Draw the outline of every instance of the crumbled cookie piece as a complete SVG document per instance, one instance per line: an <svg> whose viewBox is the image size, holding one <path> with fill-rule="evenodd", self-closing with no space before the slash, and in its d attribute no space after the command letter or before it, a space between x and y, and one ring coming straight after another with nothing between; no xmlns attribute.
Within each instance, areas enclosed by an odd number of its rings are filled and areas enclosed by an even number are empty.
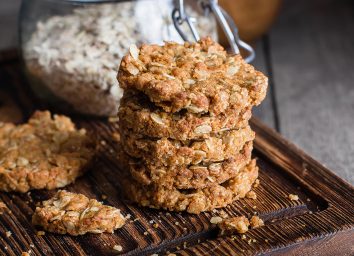
<svg viewBox="0 0 354 256"><path fill-rule="evenodd" d="M217 224L221 222L222 222L223 219L222 218L218 216L215 216L211 218L210 221L211 224Z"/></svg>
<svg viewBox="0 0 354 256"><path fill-rule="evenodd" d="M240 55L228 55L222 47L209 38L205 38L196 43L187 43L183 45L167 41L164 46L156 45L144 45L133 54L126 55L122 60L118 74L119 85L124 89L131 89L144 92L152 102L161 107L167 112L177 112L183 109L193 113L209 113L214 116L231 109L237 110L259 104L265 98L268 80L261 72L257 71L250 65L246 63Z"/></svg>
<svg viewBox="0 0 354 256"><path fill-rule="evenodd" d="M196 140L182 141L165 138L157 139L149 139L137 134L125 131L122 131L121 141L124 150L131 156L135 158L140 158L149 165L159 166L159 164L166 167L169 166L181 166L203 164L203 165L226 160L238 155L246 143L255 139L255 133L251 130L250 126L247 126L238 130L232 130L223 132L207 138L203 140ZM161 161L156 161L156 159L161 159Z"/></svg>
<svg viewBox="0 0 354 256"><path fill-rule="evenodd" d="M32 189L52 189L65 186L74 181L78 176L82 175L86 167L94 155L94 145L89 138L84 129L77 130L72 122L68 117L57 115L51 116L50 112L46 111L42 112L38 111L29 119L28 123L16 126L10 123L2 123L0 127L0 190L5 191L16 191L24 193Z"/></svg>
<svg viewBox="0 0 354 256"><path fill-rule="evenodd" d="M174 187L180 189L197 189L222 183L236 176L242 168L244 168L251 160L251 154L253 147L253 142L251 141L245 144L243 149L239 153L224 161L205 165L192 165L188 166L184 165L180 166L171 166L167 167L163 166L154 166L153 164L139 163L135 159L130 157L122 151L118 153L119 162L125 169L129 170L133 178L142 185L146 185L157 184L166 188L169 189Z"/></svg>
<svg viewBox="0 0 354 256"><path fill-rule="evenodd" d="M264 224L264 223L262 219L255 215L256 216L252 216L250 220L250 224L251 228L257 228L265 225Z"/></svg>
<svg viewBox="0 0 354 256"><path fill-rule="evenodd" d="M288 197L291 201L298 201L299 199L298 195L294 194L289 194Z"/></svg>
<svg viewBox="0 0 354 256"><path fill-rule="evenodd" d="M201 189L190 189L186 190L173 188L168 189L163 186L153 185L145 186L136 182L129 177L122 177L122 183L125 189L127 196L133 201L138 203L143 206L154 208L161 208L172 211L185 211L197 214L204 211L211 211L216 208L224 207L236 200L244 198L247 192L251 190L253 182L255 181L258 176L258 168L255 160L253 160L233 178L219 185L216 184L212 186Z"/></svg>
<svg viewBox="0 0 354 256"><path fill-rule="evenodd" d="M119 125L121 129L133 131L135 134L155 138L161 138L165 137L178 140L200 139L207 138L212 134L219 133L226 130L239 129L248 126L248 122L251 117L251 109L249 106L238 111L232 110L228 110L218 115L201 115L188 112L182 114L180 113L167 113L147 102L142 95L136 96L129 91L124 93L124 95L121 101L118 113L119 117Z"/></svg>
<svg viewBox="0 0 354 256"><path fill-rule="evenodd" d="M124 248L120 245L115 245L114 244L113 249L119 252L121 252L123 249Z"/></svg>
<svg viewBox="0 0 354 256"><path fill-rule="evenodd" d="M254 191L250 191L246 194L246 198L252 199L256 200L254 199L257 199L257 196L255 192Z"/></svg>
<svg viewBox="0 0 354 256"><path fill-rule="evenodd" d="M113 207L104 205L96 200L87 198L87 197L81 194L71 193L61 189L53 198L43 202L43 207L37 207L33 216L32 217L32 223L35 225L41 226L47 231L60 234L81 235L88 233L98 233L109 232L113 233L115 229L120 228L124 225L125 219L120 212L120 210Z"/></svg>
<svg viewBox="0 0 354 256"><path fill-rule="evenodd" d="M244 216L237 216L239 217L234 217L225 219L221 222L218 225L218 226L220 230L220 235L229 235L234 233L238 233L242 234L247 232L250 224L248 219Z"/></svg>

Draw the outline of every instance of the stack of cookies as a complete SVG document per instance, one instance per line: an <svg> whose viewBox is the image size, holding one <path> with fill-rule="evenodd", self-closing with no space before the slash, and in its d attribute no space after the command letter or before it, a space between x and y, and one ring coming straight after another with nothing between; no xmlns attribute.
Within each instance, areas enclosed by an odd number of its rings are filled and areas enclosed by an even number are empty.
<svg viewBox="0 0 354 256"><path fill-rule="evenodd" d="M175 211L185 211L196 213L226 206L236 200L245 196L258 176L258 169L251 155L255 133L250 129L251 108L259 104L265 97L267 86L267 78L244 61L240 55L228 55L220 45L207 38L195 43L186 43L182 45L169 42L162 46L156 45L144 45L139 49L135 46L130 47L130 53L122 59L117 79L124 91L119 110L119 122L122 148L124 149L119 156L121 163L128 172L124 180L125 190L130 198L141 205Z"/></svg>

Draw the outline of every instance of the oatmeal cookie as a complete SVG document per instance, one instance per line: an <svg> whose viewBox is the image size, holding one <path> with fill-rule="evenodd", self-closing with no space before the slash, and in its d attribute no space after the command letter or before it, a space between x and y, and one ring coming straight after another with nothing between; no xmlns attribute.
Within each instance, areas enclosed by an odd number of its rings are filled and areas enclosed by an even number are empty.
<svg viewBox="0 0 354 256"><path fill-rule="evenodd" d="M214 133L219 133L226 130L242 128L248 126L248 122L251 117L251 108L242 109L241 112L230 110L217 116L201 115L188 112L183 114L179 113L170 114L154 106L141 99L144 97L130 97L130 92L125 92L118 112L119 118L119 124L122 129L126 130L130 130L137 134L143 135L148 137L157 138L167 137L172 139L181 140L198 139L207 138Z"/></svg>
<svg viewBox="0 0 354 256"><path fill-rule="evenodd" d="M185 211L197 214L204 211L210 211L216 208L226 207L226 206L234 201L244 197L248 191L252 189L252 185L258 176L258 168L254 159L249 164L238 173L235 177L230 179L219 185L215 185L201 189L197 189L183 190L174 188L172 189L168 189L163 186L153 185L147 186L141 185L133 180L128 178L123 178L122 181L124 187L127 195L131 200L138 203L143 206L147 206L153 208L160 208L172 211Z"/></svg>
<svg viewBox="0 0 354 256"><path fill-rule="evenodd" d="M246 143L242 150L232 157L220 162L203 165L194 165L188 166L184 165L180 166L171 166L167 167L163 166L156 166L156 164L148 164L141 162L139 162L135 159L130 159L123 151L119 154L124 156L118 159L124 168L129 170L133 178L138 182L143 185L157 184L164 187L169 188L175 187L179 189L193 189L202 188L213 185L222 183L231 178L235 177L241 169L249 163L251 159L252 146L253 142L251 141Z"/></svg>
<svg viewBox="0 0 354 256"><path fill-rule="evenodd" d="M52 189L65 186L72 182L83 173L94 154L94 145L87 135L85 129L77 130L69 118L64 116L56 115L52 118L49 111L41 112L37 111L29 120L28 123L16 126L10 123L2 123L0 126L0 190L5 191L11 191L26 192L32 189Z"/></svg>
<svg viewBox="0 0 354 256"><path fill-rule="evenodd" d="M238 130L232 130L224 132L215 136L211 136L203 140L196 140L182 141L165 138L157 139L149 139L133 133L122 131L121 136L122 145L126 153L132 157L136 158L140 158L146 163L150 165L152 164L158 166L174 166L204 164L209 164L215 162L219 162L236 156L244 146L246 142L254 140L255 134L251 129L249 125Z"/></svg>
<svg viewBox="0 0 354 256"><path fill-rule="evenodd" d="M43 207L37 207L33 216L32 217L32 224L43 227L47 231L55 233L63 234L67 233L74 236L81 235L88 233L99 233L108 232L113 233L115 229L121 228L125 224L125 219L119 209L109 206L104 205L96 200L87 198L86 196L61 190L57 192L53 198L43 202Z"/></svg>
<svg viewBox="0 0 354 256"><path fill-rule="evenodd" d="M210 38L205 38L196 43L187 43L183 45L167 41L164 46L156 45L144 45L139 48L132 46L128 55L123 58L118 73L118 79L120 86L124 89L132 89L140 91L147 95L153 103L161 107L167 112L177 112L184 109L192 113L208 113L212 115L219 115L228 109L237 110L258 105L265 98L268 81L267 77L250 65L246 63L240 55L228 55L224 49Z"/></svg>

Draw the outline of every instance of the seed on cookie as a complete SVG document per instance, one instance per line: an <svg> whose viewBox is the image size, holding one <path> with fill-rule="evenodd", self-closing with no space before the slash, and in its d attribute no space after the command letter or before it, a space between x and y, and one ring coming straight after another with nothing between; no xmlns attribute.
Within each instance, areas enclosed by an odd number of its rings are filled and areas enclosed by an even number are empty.
<svg viewBox="0 0 354 256"><path fill-rule="evenodd" d="M88 233L101 233L106 232L113 233L115 229L121 228L124 224L126 220L120 211L120 210L111 206L106 206L94 199L90 199L83 195L60 190L50 199L42 203L42 207L37 207L33 216L32 217L32 224L43 227L47 231L62 234L69 234L74 236L81 235Z"/></svg>
<svg viewBox="0 0 354 256"><path fill-rule="evenodd" d="M3 123L0 128L0 190L5 191L16 191L24 193L32 189L52 189L65 186L73 182L78 176L82 175L94 155L95 147L84 129L78 130L69 118L64 116L58 115L51 116L50 112L46 111L42 112L38 111L29 119L28 123L16 126L10 123Z"/></svg>

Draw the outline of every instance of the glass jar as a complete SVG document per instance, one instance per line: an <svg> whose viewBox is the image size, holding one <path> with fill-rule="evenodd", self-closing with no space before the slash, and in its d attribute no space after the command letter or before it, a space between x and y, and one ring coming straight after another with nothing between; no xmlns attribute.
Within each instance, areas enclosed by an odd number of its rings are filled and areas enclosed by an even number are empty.
<svg viewBox="0 0 354 256"><path fill-rule="evenodd" d="M33 90L39 98L62 110L100 116L108 116L116 114L122 92L118 85L116 77L121 58L125 55L132 44L153 43L161 44L165 41L183 42L173 24L171 16L174 6L174 0L101 1L37 0L27 0L22 2L20 18L20 43L27 76ZM212 16L205 15L196 0L190 0L186 5L186 12L197 20L196 26L201 36L210 36L217 41L217 25Z"/></svg>

